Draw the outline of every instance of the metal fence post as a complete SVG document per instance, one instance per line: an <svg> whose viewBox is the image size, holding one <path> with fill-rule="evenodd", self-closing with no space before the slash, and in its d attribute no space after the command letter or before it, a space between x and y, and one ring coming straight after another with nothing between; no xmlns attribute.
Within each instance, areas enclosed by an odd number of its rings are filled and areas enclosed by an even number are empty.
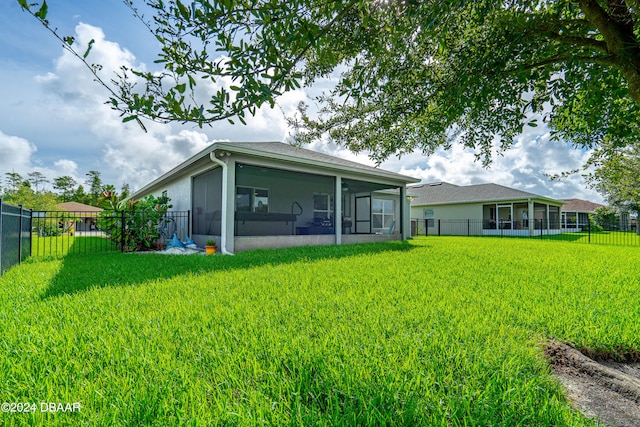
<svg viewBox="0 0 640 427"><path fill-rule="evenodd" d="M190 210L187 210L187 234L188 236L192 236L193 234L191 228L191 217Z"/></svg>
<svg viewBox="0 0 640 427"><path fill-rule="evenodd" d="M591 231L590 216L588 216L588 243L590 243Z"/></svg>
<svg viewBox="0 0 640 427"><path fill-rule="evenodd" d="M124 253L125 241L125 214L124 210L122 211L121 212L121 219L120 217L121 223L121 234L120 251Z"/></svg>
<svg viewBox="0 0 640 427"><path fill-rule="evenodd" d="M21 204L18 206L20 210L19 217L18 225L19 223L18 232L18 264L21 264L22 260L22 237L23 215L23 207Z"/></svg>
<svg viewBox="0 0 640 427"><path fill-rule="evenodd" d="M33 209L29 209L29 228L28 226L29 232L29 257L33 257L33 232L32 234L33 226Z"/></svg>
<svg viewBox="0 0 640 427"><path fill-rule="evenodd" d="M2 229L3 231L3 203L1 197L0 200L0 276L2 276L3 258L3 253L2 249L3 245L3 241L4 239Z"/></svg>
<svg viewBox="0 0 640 427"><path fill-rule="evenodd" d="M438 219L438 229L437 227L438 232L438 236L441 236L441 221L442 220Z"/></svg>

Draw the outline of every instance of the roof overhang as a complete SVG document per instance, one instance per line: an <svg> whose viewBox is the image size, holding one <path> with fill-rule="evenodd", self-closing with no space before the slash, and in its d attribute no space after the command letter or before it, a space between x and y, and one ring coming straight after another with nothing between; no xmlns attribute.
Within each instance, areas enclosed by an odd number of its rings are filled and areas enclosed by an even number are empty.
<svg viewBox="0 0 640 427"><path fill-rule="evenodd" d="M380 169L375 171L368 171L364 169L355 168L307 158L261 150L246 146L239 145L231 142L214 142L209 146L191 157L143 187L132 194L130 198L136 198L138 195L150 192L153 189L172 177L179 176L185 172L197 162L211 154L226 153L230 155L243 155L282 162L291 164L311 166L318 169L333 173L345 173L379 181L392 182L401 185L420 182L420 179L415 178Z"/></svg>
<svg viewBox="0 0 640 427"><path fill-rule="evenodd" d="M420 203L413 205L412 203L412 207L457 205L468 204L488 204L511 203L521 203L530 201L537 202L543 202L548 204L559 205L561 206L567 203L556 199L555 199L539 196L541 197L518 197L510 198L490 199L486 199L467 201L452 201L448 202L426 203Z"/></svg>

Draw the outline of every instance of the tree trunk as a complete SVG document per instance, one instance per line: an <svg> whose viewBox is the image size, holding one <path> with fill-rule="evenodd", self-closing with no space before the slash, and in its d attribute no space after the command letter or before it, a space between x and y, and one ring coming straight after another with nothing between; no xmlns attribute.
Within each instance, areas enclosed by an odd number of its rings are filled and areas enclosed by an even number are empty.
<svg viewBox="0 0 640 427"><path fill-rule="evenodd" d="M608 12L603 9L597 0L580 0L579 5L587 20L597 27L604 39L608 51L614 58L615 62L627 81L629 95L640 107L640 46L634 32L634 22L628 7L624 0L607 0Z"/></svg>

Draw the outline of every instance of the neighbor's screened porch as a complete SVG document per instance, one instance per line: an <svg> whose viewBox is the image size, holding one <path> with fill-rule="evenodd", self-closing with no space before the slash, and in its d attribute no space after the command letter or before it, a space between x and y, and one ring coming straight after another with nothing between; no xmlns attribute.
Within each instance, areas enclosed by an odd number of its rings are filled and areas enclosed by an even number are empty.
<svg viewBox="0 0 640 427"><path fill-rule="evenodd" d="M528 202L513 202L511 203L503 203L487 204L483 205L483 230L484 234L491 233L491 230L560 230L560 207L552 205L540 203L532 203L530 207Z"/></svg>
<svg viewBox="0 0 640 427"><path fill-rule="evenodd" d="M570 232L579 232L588 228L589 224L589 214L585 212L562 212L562 225L563 231Z"/></svg>

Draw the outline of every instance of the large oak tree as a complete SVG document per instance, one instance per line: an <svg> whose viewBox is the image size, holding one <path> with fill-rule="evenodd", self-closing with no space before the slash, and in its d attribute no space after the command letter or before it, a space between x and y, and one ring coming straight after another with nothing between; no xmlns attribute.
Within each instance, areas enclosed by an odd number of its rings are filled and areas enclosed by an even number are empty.
<svg viewBox="0 0 640 427"><path fill-rule="evenodd" d="M301 115L291 119L300 142L326 136L354 151L370 150L376 160L421 148L426 154L455 140L478 151L478 156L488 163L497 139L501 148L508 148L525 126L545 121L556 137L582 147L596 147L606 142L624 146L638 143L640 111L640 54L637 0L476 1L358 0L343 1L323 0L145 0L154 16L142 16L133 1L125 0L162 45L157 59L165 71L153 73L122 69L115 90L110 84L112 106L128 121L145 117L161 121L193 122L203 125L226 119L241 119L263 105L275 105L280 94L337 72L341 75L334 89L317 99L319 113L301 105ZM96 73L99 68L90 63L89 47L78 47L70 36L55 35ZM47 5L16 0L55 33L47 18ZM203 98L198 90L204 80L215 83L217 89Z"/></svg>

